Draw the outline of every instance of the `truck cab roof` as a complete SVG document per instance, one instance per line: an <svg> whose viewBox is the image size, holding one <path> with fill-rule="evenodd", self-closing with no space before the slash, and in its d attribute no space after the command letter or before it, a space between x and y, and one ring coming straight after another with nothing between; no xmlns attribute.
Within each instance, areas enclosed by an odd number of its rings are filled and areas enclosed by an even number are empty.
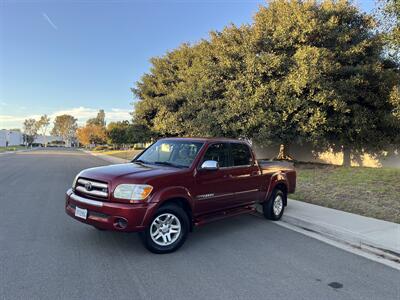
<svg viewBox="0 0 400 300"><path fill-rule="evenodd" d="M170 137L166 138L162 138L161 140L185 140L189 141L208 142L231 142L238 143L236 142L248 143L244 140L234 139L233 138L217 137Z"/></svg>

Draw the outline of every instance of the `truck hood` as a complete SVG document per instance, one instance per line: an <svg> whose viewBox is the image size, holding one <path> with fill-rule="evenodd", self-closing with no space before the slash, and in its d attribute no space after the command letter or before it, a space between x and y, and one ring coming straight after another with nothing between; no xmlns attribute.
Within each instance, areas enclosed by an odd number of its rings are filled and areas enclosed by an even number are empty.
<svg viewBox="0 0 400 300"><path fill-rule="evenodd" d="M125 164L120 164L98 167L88 169L84 170L80 173L80 177L111 183L118 181L122 179L126 179L134 182L138 182L143 181L147 179L173 173L182 172L183 169L181 169L170 167L151 165L144 165L137 163L123 163Z"/></svg>

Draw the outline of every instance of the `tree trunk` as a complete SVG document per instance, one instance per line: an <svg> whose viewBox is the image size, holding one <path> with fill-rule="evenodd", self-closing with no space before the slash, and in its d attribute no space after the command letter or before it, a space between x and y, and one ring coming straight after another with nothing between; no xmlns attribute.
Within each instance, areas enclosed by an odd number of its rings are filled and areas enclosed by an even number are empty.
<svg viewBox="0 0 400 300"><path fill-rule="evenodd" d="M287 144L281 144L280 147L278 155L276 158L276 159L281 160L293 160L291 156L289 154L289 145Z"/></svg>
<svg viewBox="0 0 400 300"><path fill-rule="evenodd" d="M351 150L348 146L344 146L342 147L343 151L343 163L342 165L346 167L350 167L351 165Z"/></svg>

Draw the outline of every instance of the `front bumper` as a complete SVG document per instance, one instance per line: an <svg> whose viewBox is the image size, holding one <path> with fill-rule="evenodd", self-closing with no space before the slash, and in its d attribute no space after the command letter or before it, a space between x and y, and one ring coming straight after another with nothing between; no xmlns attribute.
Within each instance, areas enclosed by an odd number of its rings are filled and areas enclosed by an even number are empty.
<svg viewBox="0 0 400 300"><path fill-rule="evenodd" d="M149 204L145 203L141 204L127 204L98 201L82 197L77 195L70 188L66 193L65 211L70 216L75 219L84 223L89 224L102 229L116 231L132 232L143 231L146 226L145 220L146 220L156 204ZM87 218L83 219L75 216L75 210L76 206L83 209L88 209ZM122 223L127 226L121 226ZM122 219L126 222L121 222Z"/></svg>

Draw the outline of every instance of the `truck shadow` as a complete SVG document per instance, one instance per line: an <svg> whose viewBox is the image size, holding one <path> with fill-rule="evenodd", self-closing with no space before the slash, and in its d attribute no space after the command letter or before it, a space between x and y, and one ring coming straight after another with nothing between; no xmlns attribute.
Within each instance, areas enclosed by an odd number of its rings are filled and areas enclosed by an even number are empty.
<svg viewBox="0 0 400 300"><path fill-rule="evenodd" d="M197 252L205 247L209 249L221 246L223 248L232 244L234 240L243 241L243 237L253 244L259 237L254 235L254 229L262 227L262 230L267 236L269 231L273 231L276 226L269 221L265 220L261 217L252 215L241 215L214 222L203 226L197 227L190 233L186 242L176 253ZM144 248L138 233L123 233L102 231L98 231L93 228L89 228L86 232L88 240L96 240L95 246L104 249L121 251L126 255L153 255Z"/></svg>

